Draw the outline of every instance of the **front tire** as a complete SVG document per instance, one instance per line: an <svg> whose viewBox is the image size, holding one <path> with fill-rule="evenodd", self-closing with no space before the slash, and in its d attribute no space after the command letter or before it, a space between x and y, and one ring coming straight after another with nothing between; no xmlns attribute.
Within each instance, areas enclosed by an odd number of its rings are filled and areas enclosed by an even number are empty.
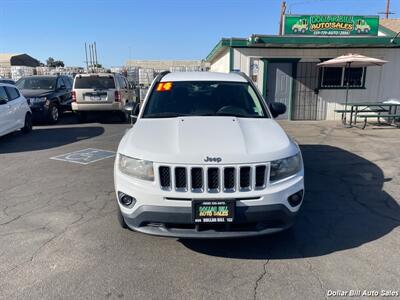
<svg viewBox="0 0 400 300"><path fill-rule="evenodd" d="M22 132L24 133L28 133L32 131L32 115L29 113L27 113L25 117L25 121L23 129L22 127Z"/></svg>
<svg viewBox="0 0 400 300"><path fill-rule="evenodd" d="M48 118L50 123L52 124L56 124L59 120L60 112L59 107L55 104L51 103L49 107L49 114Z"/></svg>
<svg viewBox="0 0 400 300"><path fill-rule="evenodd" d="M129 229L129 228L126 223L118 206L117 211L117 216L118 222L123 229Z"/></svg>

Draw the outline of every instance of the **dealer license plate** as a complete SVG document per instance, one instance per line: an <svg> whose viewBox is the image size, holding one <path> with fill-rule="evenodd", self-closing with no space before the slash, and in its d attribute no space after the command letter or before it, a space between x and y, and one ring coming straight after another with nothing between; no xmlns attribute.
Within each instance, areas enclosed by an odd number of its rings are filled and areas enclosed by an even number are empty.
<svg viewBox="0 0 400 300"><path fill-rule="evenodd" d="M193 219L194 223L228 223L233 222L234 218L235 210L235 200L193 200L192 205L193 215Z"/></svg>
<svg viewBox="0 0 400 300"><path fill-rule="evenodd" d="M103 99L99 96L90 96L90 100L93 101L100 101Z"/></svg>

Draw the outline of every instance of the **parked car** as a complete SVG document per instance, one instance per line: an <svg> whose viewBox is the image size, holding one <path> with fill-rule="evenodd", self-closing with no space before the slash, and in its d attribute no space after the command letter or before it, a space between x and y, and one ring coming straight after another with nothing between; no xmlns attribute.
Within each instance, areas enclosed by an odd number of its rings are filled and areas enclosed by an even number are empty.
<svg viewBox="0 0 400 300"><path fill-rule="evenodd" d="M184 73L162 73L155 78L139 114L136 106L131 108L137 117L135 125L125 134L119 145L114 167L114 179L117 202L119 206L118 219L122 227L149 234L187 238L221 238L251 236L273 233L290 228L303 200L304 190L304 171L301 153L298 146L273 119L286 111L285 105L278 103L267 104L250 79L242 73L229 73L188 72Z"/></svg>
<svg viewBox="0 0 400 300"><path fill-rule="evenodd" d="M30 76L24 77L17 81L16 86L20 89L22 94L26 97L32 111L34 120L43 120L53 124L58 122L61 114L65 111L71 109L72 95L71 97L72 84L71 80L68 76L60 75L49 76Z"/></svg>
<svg viewBox="0 0 400 300"><path fill-rule="evenodd" d="M6 83L0 83L0 136L10 133L14 131L22 129L23 132L27 133L32 130L32 114L26 99L21 94L17 88L13 85Z"/></svg>
<svg viewBox="0 0 400 300"><path fill-rule="evenodd" d="M15 81L11 79L1 78L0 79L0 83L5 83L13 85L15 85Z"/></svg>
<svg viewBox="0 0 400 300"><path fill-rule="evenodd" d="M80 121L85 121L88 112L105 111L116 112L120 117L122 121L127 121L128 117L124 108L129 103L134 101L134 94L132 89L127 80L124 76L118 74L104 73L99 73L95 74L80 74L74 77L74 81L72 94L73 98L72 109L77 115Z"/></svg>

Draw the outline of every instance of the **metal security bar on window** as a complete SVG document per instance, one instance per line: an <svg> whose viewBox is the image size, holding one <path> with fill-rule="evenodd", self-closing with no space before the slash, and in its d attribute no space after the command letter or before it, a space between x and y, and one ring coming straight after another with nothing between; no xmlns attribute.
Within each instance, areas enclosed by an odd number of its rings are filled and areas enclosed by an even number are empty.
<svg viewBox="0 0 400 300"><path fill-rule="evenodd" d="M347 87L347 81L349 81L349 88L360 88L364 86L365 79L366 68L336 68L332 67L330 68L322 68L321 75L321 82L320 84L321 88L343 88Z"/></svg>

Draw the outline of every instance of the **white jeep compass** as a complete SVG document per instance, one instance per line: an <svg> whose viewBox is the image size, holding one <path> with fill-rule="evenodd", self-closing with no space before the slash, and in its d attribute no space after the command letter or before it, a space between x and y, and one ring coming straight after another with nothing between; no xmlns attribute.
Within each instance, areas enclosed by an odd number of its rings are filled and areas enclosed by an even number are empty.
<svg viewBox="0 0 400 300"><path fill-rule="evenodd" d="M278 232L291 226L303 200L304 190L304 173L302 159L298 145L290 139L273 118L285 112L285 106L279 103L267 104L247 76L240 73L211 73L205 72L183 73L171 73L165 72L158 75L152 84L141 109L135 124L125 135L120 142L114 168L115 188L119 209L118 213L120 223L123 227L149 234L188 238L218 238L250 236Z"/></svg>

